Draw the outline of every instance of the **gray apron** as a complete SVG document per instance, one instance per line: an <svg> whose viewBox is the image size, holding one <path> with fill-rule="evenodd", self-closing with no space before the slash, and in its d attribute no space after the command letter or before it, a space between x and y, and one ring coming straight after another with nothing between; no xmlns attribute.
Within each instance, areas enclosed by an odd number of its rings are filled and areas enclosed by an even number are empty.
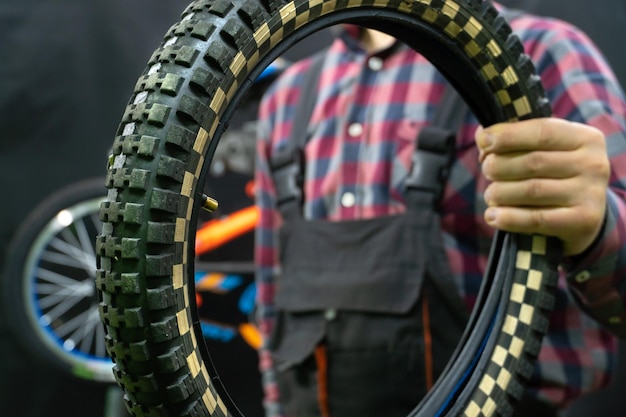
<svg viewBox="0 0 626 417"><path fill-rule="evenodd" d="M464 330L469 313L453 281L442 239L438 209L455 145L455 130L443 129L436 124L421 131L413 158L413 168L404 185L407 204L406 213L361 220L333 222L322 220L307 220L302 217L302 195L301 182L304 172L303 149L306 138L294 138L290 146L271 161L283 223L280 233L280 257L282 272L276 283L275 305L277 316L270 344L276 369L281 401L286 417L381 417L405 417L418 403L444 369ZM457 126L467 110L451 87L437 120L449 121L456 112ZM307 116L297 116L293 132L306 132L299 124L308 122ZM315 97L314 93L303 92L303 97Z"/></svg>

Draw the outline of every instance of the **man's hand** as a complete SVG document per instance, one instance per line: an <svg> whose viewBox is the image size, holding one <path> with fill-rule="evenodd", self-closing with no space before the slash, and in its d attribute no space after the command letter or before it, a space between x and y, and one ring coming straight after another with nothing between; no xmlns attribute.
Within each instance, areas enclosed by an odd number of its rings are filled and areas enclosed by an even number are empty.
<svg viewBox="0 0 626 417"><path fill-rule="evenodd" d="M487 188L484 196L488 207L484 216L489 225L509 232L555 236L563 241L565 255L578 255L589 247L598 234L603 224L606 208L606 197L610 168L603 133L592 127L555 118L544 118L511 123L496 124L486 129L479 128L476 134L476 141L483 173L491 183Z"/></svg>

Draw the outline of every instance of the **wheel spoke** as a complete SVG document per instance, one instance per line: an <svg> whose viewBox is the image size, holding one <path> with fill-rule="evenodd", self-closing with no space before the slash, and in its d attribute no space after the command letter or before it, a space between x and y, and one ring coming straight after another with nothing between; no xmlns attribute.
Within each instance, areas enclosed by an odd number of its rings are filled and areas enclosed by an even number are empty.
<svg viewBox="0 0 626 417"><path fill-rule="evenodd" d="M93 246L85 248L76 237L69 229L64 229L60 232L60 236L64 239L56 238L49 245L61 252L73 257L81 263L83 269L93 274L96 264L95 254Z"/></svg>
<svg viewBox="0 0 626 417"><path fill-rule="evenodd" d="M75 256L48 250L47 250L42 253L41 260L45 261L64 267L72 267L88 271L89 273L90 269L85 267L85 262L80 258L75 257ZM95 264L95 258L94 260L94 266Z"/></svg>
<svg viewBox="0 0 626 417"><path fill-rule="evenodd" d="M66 337L69 335L73 336L77 334L83 327L83 326L87 321L86 319L90 311L83 311L83 312L75 316L61 325L55 328L56 334L65 339L71 339L71 337Z"/></svg>
<svg viewBox="0 0 626 417"><path fill-rule="evenodd" d="M51 309L45 312L45 316L48 318L49 322L59 319L64 313L66 313L85 298L79 297L68 297L61 295L53 295L44 297L39 300L39 306L52 307Z"/></svg>
<svg viewBox="0 0 626 417"><path fill-rule="evenodd" d="M76 278L67 276L57 272L42 267L37 269L36 278L43 281L58 285L60 287L66 288L75 286L80 281Z"/></svg>
<svg viewBox="0 0 626 417"><path fill-rule="evenodd" d="M93 336L95 327L98 323L93 320L93 316L94 310L97 316L97 309L91 308L74 317L55 329L56 334L65 340L71 340L74 344L73 348L77 348L84 352L89 352L92 347L94 340Z"/></svg>

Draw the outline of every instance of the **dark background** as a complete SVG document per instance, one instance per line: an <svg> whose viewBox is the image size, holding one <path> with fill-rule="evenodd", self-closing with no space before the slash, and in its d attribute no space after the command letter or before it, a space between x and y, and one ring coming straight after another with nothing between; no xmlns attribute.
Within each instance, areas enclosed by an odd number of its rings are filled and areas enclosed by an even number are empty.
<svg viewBox="0 0 626 417"><path fill-rule="evenodd" d="M107 152L130 94L151 53L188 3L184 1L126 0L4 0L0 5L0 210L0 270L3 266L7 247L18 226L38 203L64 186L86 178L104 176ZM91 383L57 372L31 355L15 341L15 336L7 325L11 314L1 314L0 322L0 414L4 416L37 417L59 414L68 417L102 416L110 402L106 395L116 395L118 387ZM503 3L565 18L587 31L607 55L622 83L626 84L626 66L621 29L626 22L626 3L622 0L604 0L600 3L583 0L507 0ZM609 388L580 401L565 414L569 417L588 416L592 412L608 416L626 415L626 404L620 396L625 372L620 364L618 378ZM291 52L290 59L296 59L325 43L317 41ZM248 365L245 369L232 369L233 374L258 378L256 368ZM255 403L250 408L261 406Z"/></svg>
<svg viewBox="0 0 626 417"><path fill-rule="evenodd" d="M6 249L18 226L36 205L60 188L86 178L103 176L106 163L106 155L127 100L143 67L170 25L176 20L186 4L180 1L116 0L5 0L0 3L0 173L1 202L0 207L0 268L4 263ZM0 415L11 417L39 417L51 415L73 417L101 417L111 402L106 400L106 395L118 387L88 382L55 370L32 355L17 342L15 333L7 325L11 313L0 314Z"/></svg>

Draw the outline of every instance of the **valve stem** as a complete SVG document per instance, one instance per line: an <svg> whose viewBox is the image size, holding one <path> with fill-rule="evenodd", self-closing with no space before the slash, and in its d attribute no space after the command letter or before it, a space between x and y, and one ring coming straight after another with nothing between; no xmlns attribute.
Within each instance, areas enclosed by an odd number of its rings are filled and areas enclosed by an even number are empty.
<svg viewBox="0 0 626 417"><path fill-rule="evenodd" d="M203 193L201 197L202 205L202 209L203 209L208 212L211 213L217 210L219 204L218 201L211 197L204 194Z"/></svg>

